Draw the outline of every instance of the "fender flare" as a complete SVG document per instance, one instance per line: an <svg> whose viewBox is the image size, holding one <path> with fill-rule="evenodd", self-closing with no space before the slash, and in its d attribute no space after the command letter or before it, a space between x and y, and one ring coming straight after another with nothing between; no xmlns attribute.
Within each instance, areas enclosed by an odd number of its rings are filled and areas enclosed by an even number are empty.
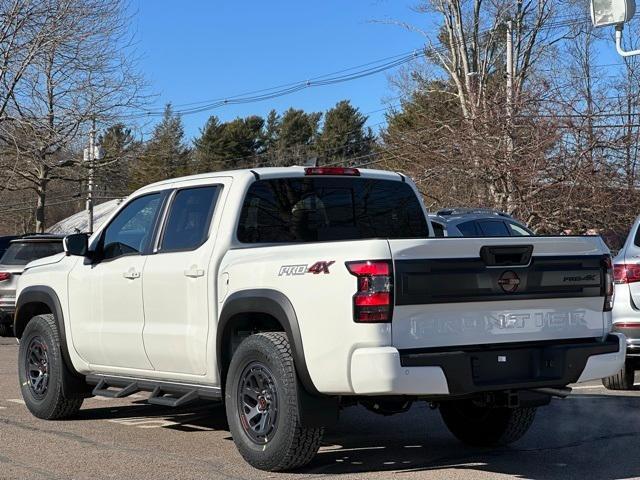
<svg viewBox="0 0 640 480"><path fill-rule="evenodd" d="M42 285L28 286L21 292L16 302L16 306L14 320L14 331L17 338L21 338L24 328L18 329L21 325L23 320L21 313L26 305L33 303L40 303L45 304L53 315L60 334L60 348L64 363L67 368L74 376L82 377L74 368L69 353L63 313L59 298L55 291L50 287ZM31 319L25 319L25 324Z"/></svg>
<svg viewBox="0 0 640 480"><path fill-rule="evenodd" d="M238 314L260 313L269 315L276 319L283 328L289 338L297 374L306 391L313 395L320 395L312 380L307 367L299 324L295 310L289 299L282 293L276 290L268 289L250 289L236 292L229 296L222 307L218 323L216 345L217 364L222 381L223 375L222 366L227 363L223 357L224 348L228 345L228 341L232 331L231 319Z"/></svg>

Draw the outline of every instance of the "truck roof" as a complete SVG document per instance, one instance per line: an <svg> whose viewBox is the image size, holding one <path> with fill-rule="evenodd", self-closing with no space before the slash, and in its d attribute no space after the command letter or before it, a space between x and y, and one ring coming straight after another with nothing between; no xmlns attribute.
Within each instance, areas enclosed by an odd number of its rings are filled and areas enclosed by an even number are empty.
<svg viewBox="0 0 640 480"><path fill-rule="evenodd" d="M314 167L294 166L289 167L263 167L251 169L243 169L212 172L168 179L153 183L142 187L139 191L151 188L178 182L204 179L223 176L234 178L252 176L258 178L273 178L296 177L305 176L305 169ZM405 181L406 177L399 173L389 171L373 169L358 169L361 177L401 181Z"/></svg>

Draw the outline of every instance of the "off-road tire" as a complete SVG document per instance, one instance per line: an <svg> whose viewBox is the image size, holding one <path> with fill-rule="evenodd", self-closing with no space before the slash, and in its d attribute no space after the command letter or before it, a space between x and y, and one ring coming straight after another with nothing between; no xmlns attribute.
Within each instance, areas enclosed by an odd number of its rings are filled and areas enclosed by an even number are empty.
<svg viewBox="0 0 640 480"><path fill-rule="evenodd" d="M533 422L536 410L535 408L494 408L478 406L470 400L460 400L440 404L440 413L450 432L466 445L489 447L503 446L514 442L521 438L528 430Z"/></svg>
<svg viewBox="0 0 640 480"><path fill-rule="evenodd" d="M233 355L226 379L225 404L228 423L234 441L240 453L249 464L258 469L270 471L281 471L297 469L308 464L315 456L319 448L324 428L309 428L302 426L299 418L297 389L299 381L296 374L289 341L285 333L277 332L266 332L252 335L243 340ZM245 373L253 365L261 365L273 373L271 386L277 397L277 415L274 421L274 435L261 444L252 439L243 426L241 418L243 414L239 398Z"/></svg>
<svg viewBox="0 0 640 480"><path fill-rule="evenodd" d="M634 388L635 370L634 365L627 361L626 361L621 370L614 375L602 379L602 382L605 387L610 390L633 390Z"/></svg>
<svg viewBox="0 0 640 480"><path fill-rule="evenodd" d="M71 375L64 364L61 351L60 333L52 314L44 314L33 317L27 325L20 340L18 363L20 387L26 406L33 415L39 418L49 420L57 420L71 417L78 412L83 402L83 398L81 394L74 396L65 395L63 384L66 375ZM27 363L32 341L41 341L46 350L48 383L45 391L39 396L32 390L27 369Z"/></svg>
<svg viewBox="0 0 640 480"><path fill-rule="evenodd" d="M13 337L14 335L13 329L12 325L8 324L0 324L0 337Z"/></svg>

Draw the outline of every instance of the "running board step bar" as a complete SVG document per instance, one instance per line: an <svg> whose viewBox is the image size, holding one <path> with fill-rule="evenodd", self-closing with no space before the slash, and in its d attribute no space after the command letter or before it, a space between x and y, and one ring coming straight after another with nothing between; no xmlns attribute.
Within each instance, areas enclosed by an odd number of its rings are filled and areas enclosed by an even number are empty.
<svg viewBox="0 0 640 480"><path fill-rule="evenodd" d="M101 379L92 391L92 395L96 396L100 396L112 398L124 398L129 396L140 391L140 389L135 382L130 383L122 388L118 390L112 389L110 388L119 388L109 384L105 379Z"/></svg>
<svg viewBox="0 0 640 480"><path fill-rule="evenodd" d="M171 407L178 407L199 399L208 400L221 400L221 390L217 387L193 384L165 382L150 379L126 377L119 377L99 375L88 375L86 379L87 383L96 386L91 393L95 396L100 396L112 398L123 398L141 391L151 392L148 402L152 404Z"/></svg>
<svg viewBox="0 0 640 480"><path fill-rule="evenodd" d="M164 392L161 387L156 387L147 401L151 404L172 407L178 407L199 399L198 391L192 390L179 397Z"/></svg>

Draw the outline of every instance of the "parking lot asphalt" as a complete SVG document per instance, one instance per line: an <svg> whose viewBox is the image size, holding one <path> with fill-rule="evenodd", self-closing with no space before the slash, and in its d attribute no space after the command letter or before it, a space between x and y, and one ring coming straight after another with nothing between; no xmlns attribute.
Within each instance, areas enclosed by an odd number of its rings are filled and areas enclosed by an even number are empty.
<svg viewBox="0 0 640 480"><path fill-rule="evenodd" d="M640 392L608 392L598 381L580 385L566 400L553 400L550 405L539 409L534 425L525 437L510 447L493 450L465 447L447 431L437 412L420 401L408 413L387 417L375 415L360 407L352 407L343 411L338 425L327 430L320 452L310 466L296 473L279 474L258 471L246 464L235 448L227 427L223 408L216 404L200 403L177 409L169 409L145 404L144 394L119 400L96 398L86 400L78 417L72 420L49 422L31 417L21 400L16 372L17 346L14 339L0 339L0 479L226 479L305 478L378 479L502 478L557 479L612 479L640 477Z"/></svg>

